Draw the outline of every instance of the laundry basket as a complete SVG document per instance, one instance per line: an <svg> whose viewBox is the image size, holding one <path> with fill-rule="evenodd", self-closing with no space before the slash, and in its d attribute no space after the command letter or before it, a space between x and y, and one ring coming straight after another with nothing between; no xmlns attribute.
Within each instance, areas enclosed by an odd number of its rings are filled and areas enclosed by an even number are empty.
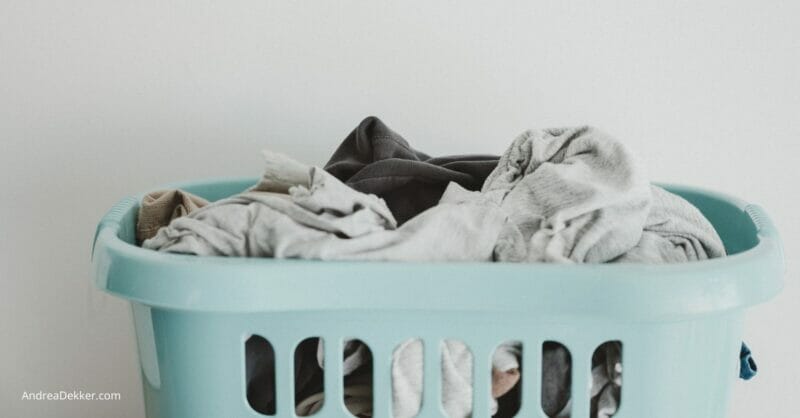
<svg viewBox="0 0 800 418"><path fill-rule="evenodd" d="M695 204L717 229L730 255L725 258L671 265L619 264L580 264L337 262L189 256L152 251L135 246L135 225L140 197L129 197L117 203L99 223L93 249L94 274L98 288L131 301L148 418L198 418L261 417L246 401L244 342L252 335L262 336L272 345L275 357L276 417L295 417L293 358L296 344L309 337L322 337L326 360L324 377L325 401L316 418L349 417L342 400L342 343L354 337L369 345L373 358L373 417L390 417L392 408L391 363L393 350L402 341L418 336L424 343L423 403L419 418L444 417L441 405L440 343L445 339L463 340L473 354L473 417L489 417L492 353L499 343L513 339L522 343L521 408L515 416L545 418L541 405L542 343L555 340L568 348L572 359L571 414L573 418L589 418L592 354L605 341L621 341L623 354L623 381L618 418L725 418L731 386L737 376L744 309L772 298L782 288L783 254L774 225L761 208L724 195L687 187L664 186ZM237 193L255 183L257 179L233 179L172 185L213 201Z"/></svg>

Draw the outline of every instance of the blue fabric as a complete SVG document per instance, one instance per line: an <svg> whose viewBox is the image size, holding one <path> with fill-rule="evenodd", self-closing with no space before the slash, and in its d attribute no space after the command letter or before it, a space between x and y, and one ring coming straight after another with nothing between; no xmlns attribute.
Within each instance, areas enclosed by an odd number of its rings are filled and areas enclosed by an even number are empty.
<svg viewBox="0 0 800 418"><path fill-rule="evenodd" d="M754 377L757 373L757 366L753 358L750 350L745 343L742 343L740 354L740 372L739 377L744 380L748 380Z"/></svg>

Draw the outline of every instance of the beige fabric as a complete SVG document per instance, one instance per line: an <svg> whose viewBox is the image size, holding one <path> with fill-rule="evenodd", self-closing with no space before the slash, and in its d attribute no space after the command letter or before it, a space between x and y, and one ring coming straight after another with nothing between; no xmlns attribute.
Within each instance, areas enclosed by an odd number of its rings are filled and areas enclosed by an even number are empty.
<svg viewBox="0 0 800 418"><path fill-rule="evenodd" d="M172 219L187 215L193 211L209 204L209 202L200 197L181 190L173 189L175 190L163 190L150 193L143 197L139 210L136 233L137 244L156 235L157 231L162 227L168 225Z"/></svg>
<svg viewBox="0 0 800 418"><path fill-rule="evenodd" d="M508 392L517 384L520 379L520 371L516 368L509 370L503 371L493 368L492 371L492 397L496 400Z"/></svg>

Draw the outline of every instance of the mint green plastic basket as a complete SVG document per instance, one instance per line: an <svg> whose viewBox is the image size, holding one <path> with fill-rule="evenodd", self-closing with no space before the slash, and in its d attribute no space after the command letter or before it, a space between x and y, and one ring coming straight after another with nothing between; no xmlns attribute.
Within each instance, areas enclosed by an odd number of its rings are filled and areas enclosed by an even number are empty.
<svg viewBox="0 0 800 418"><path fill-rule="evenodd" d="M341 359L343 340L356 337L370 346L374 360L374 418L391 417L391 359L394 348L409 337L421 337L425 356L422 418L445 416L441 409L440 341L450 338L463 340L473 352L473 417L489 417L491 354L499 343L512 339L523 342L521 408L516 416L545 418L541 408L541 348L544 341L559 341L570 350L572 361L572 417L590 417L591 356L598 345L610 340L622 341L624 370L619 418L725 417L732 383L737 379L744 309L774 297L782 287L783 257L778 234L762 208L720 194L682 186L665 186L695 204L715 226L731 255L720 259L672 265L618 264L580 265L488 263L331 262L248 258L200 257L156 252L136 247L134 230L140 197L125 198L113 207L98 225L93 252L96 286L132 303L148 418L259 417L246 400L244 343L250 335L261 335L273 345L276 361L276 416L294 417L293 358L295 346L307 337L324 338L325 359ZM324 381L326 400L319 418L350 416L342 404L341 361L326 362ZM256 182L256 178L172 184L213 201L239 192Z"/></svg>

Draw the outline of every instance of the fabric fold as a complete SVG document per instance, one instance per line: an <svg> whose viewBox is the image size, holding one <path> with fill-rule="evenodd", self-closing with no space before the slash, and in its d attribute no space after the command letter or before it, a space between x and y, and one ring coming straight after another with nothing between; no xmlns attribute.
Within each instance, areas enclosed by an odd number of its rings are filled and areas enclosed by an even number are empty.
<svg viewBox="0 0 800 418"><path fill-rule="evenodd" d="M272 158L259 184L239 195L217 201L186 216L176 219L143 244L147 248L163 251L208 256L295 258L327 260L466 261L491 261L496 240L506 226L508 217L498 204L501 197L499 193L470 192L453 183L448 186L438 204L398 228L392 213L381 198L353 190L325 171L315 167L308 167L308 177L301 176L301 164L286 157ZM285 175L281 169L288 165L294 175ZM436 250L432 251L431 244L436 242Z"/></svg>
<svg viewBox="0 0 800 418"><path fill-rule="evenodd" d="M497 167L488 177L482 188L484 192L501 191L506 194L500 206L511 216L511 221L519 230L519 235L504 238L504 245L498 247L496 258L500 261L604 263L623 254L639 241L650 206L649 184L639 171L630 153L614 139L591 127L530 130L519 135L501 157Z"/></svg>
<svg viewBox="0 0 800 418"><path fill-rule="evenodd" d="M392 130L376 117L372 116L364 119L346 138L336 150L323 168L349 186L361 192L374 194L384 199L400 225L436 204L449 183L453 182L468 190L479 190L486 177L496 166L498 157L489 155L456 155L433 158L411 147L401 135Z"/></svg>
<svg viewBox="0 0 800 418"><path fill-rule="evenodd" d="M149 193L143 197L139 209L136 228L136 235L137 243L141 244L145 240L155 236L159 229L166 226L174 219L182 217L196 210L209 204L205 199L182 190L162 190Z"/></svg>

